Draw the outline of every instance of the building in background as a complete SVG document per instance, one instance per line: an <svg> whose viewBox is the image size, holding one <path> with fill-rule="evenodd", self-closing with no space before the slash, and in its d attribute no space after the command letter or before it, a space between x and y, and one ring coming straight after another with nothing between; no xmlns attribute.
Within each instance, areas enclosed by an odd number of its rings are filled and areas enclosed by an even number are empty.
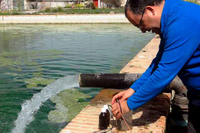
<svg viewBox="0 0 200 133"><path fill-rule="evenodd" d="M0 0L0 7L1 11L12 10L13 10L14 6L13 8L13 0Z"/></svg>
<svg viewBox="0 0 200 133"><path fill-rule="evenodd" d="M4 12L2 11L20 10L24 10L24 4L25 0L0 0L0 11Z"/></svg>

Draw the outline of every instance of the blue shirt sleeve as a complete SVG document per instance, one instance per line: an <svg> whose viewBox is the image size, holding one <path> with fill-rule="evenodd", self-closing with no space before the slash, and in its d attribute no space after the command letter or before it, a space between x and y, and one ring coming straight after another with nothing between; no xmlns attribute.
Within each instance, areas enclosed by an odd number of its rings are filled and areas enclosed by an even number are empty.
<svg viewBox="0 0 200 133"><path fill-rule="evenodd" d="M156 56L158 58L154 58L154 59L151 63L149 67L147 69L138 80L137 80L132 84L130 88L131 88L136 91L144 84L151 75L153 71L154 69L155 71L155 67L158 62L159 55L160 53L160 49Z"/></svg>
<svg viewBox="0 0 200 133"><path fill-rule="evenodd" d="M158 55L161 57L157 57L155 58L160 60L159 61L156 67L156 68L143 85L127 100L128 107L132 110L134 110L144 104L157 95L170 83L183 67L192 56L195 51L199 45L200 35L200 27L199 23L195 20L187 18L180 18L175 21L169 26L167 27L163 33L162 41L160 49L162 53Z"/></svg>

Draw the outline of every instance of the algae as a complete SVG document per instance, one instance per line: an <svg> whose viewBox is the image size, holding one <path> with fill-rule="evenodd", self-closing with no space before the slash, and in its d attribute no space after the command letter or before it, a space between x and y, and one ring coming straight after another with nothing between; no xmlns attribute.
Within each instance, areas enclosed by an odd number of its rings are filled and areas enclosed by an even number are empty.
<svg viewBox="0 0 200 133"><path fill-rule="evenodd" d="M29 88L36 88L40 86L44 86L49 84L55 81L54 79L50 79L35 77L32 78L24 80L25 83L27 83L26 87Z"/></svg>
<svg viewBox="0 0 200 133"><path fill-rule="evenodd" d="M7 75L16 76L19 74L15 73L10 73L8 72L3 74Z"/></svg>
<svg viewBox="0 0 200 133"><path fill-rule="evenodd" d="M40 77L44 75L42 74L38 72L39 73L33 73L34 78L35 77Z"/></svg>
<svg viewBox="0 0 200 133"><path fill-rule="evenodd" d="M76 89L72 89L74 90L65 90L61 92L56 96L52 97L50 100L54 103L56 104L56 110L50 111L49 115L48 113L48 118L51 122L58 123L69 122L89 103L88 99L92 98L91 97L90 95L87 95L81 92Z"/></svg>
<svg viewBox="0 0 200 133"><path fill-rule="evenodd" d="M13 66L20 65L21 64L20 61L16 61L12 59L6 57L0 56L0 67L4 67Z"/></svg>
<svg viewBox="0 0 200 133"><path fill-rule="evenodd" d="M4 52L0 53L0 67L7 67L12 68L10 67L20 67L20 69L22 65L33 66L37 66L37 68L39 64L34 60L41 59L42 55L44 57L45 55L45 59L52 59L56 58L62 54L63 52L59 50L41 50L39 51L31 51L15 52ZM18 70L18 68L17 69L14 70Z"/></svg>
<svg viewBox="0 0 200 133"><path fill-rule="evenodd" d="M39 77L43 77L42 72L44 69L38 62L38 60L46 59L44 60L50 59L54 59L61 55L64 52L60 50L40 50L38 51L32 51L12 52L5 52L5 51L0 53L0 68L3 68L5 74L13 76L15 81L19 81L23 82L27 83L26 87L29 88L35 88L39 89L43 88L41 86L47 85L55 80L53 79L37 78ZM28 79L22 77L28 77L26 76L22 76L28 73L33 75ZM21 77L20 79L20 81L16 76Z"/></svg>

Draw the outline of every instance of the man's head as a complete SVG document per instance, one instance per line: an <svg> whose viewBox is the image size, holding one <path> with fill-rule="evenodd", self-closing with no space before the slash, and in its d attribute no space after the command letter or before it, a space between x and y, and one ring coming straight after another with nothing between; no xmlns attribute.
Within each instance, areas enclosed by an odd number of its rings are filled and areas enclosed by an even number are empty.
<svg viewBox="0 0 200 133"><path fill-rule="evenodd" d="M147 31L151 31L158 34L160 33L160 26L161 16L164 5L164 0L128 0L125 7L125 14L129 21L135 26L139 28L144 33Z"/></svg>

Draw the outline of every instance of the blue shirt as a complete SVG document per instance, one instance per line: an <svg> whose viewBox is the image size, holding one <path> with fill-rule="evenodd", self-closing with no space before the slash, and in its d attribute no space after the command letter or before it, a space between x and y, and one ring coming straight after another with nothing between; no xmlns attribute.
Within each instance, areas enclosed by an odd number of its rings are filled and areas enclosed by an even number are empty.
<svg viewBox="0 0 200 133"><path fill-rule="evenodd" d="M160 32L161 41L159 46L159 50L155 58L150 65L146 71L146 72L130 87L136 91L127 101L128 106L132 111L144 104L157 95L162 92L163 89L174 79L177 74L181 79L190 92L196 95L200 95L200 6L195 4L178 0L165 0L165 2L161 18L161 34Z"/></svg>

